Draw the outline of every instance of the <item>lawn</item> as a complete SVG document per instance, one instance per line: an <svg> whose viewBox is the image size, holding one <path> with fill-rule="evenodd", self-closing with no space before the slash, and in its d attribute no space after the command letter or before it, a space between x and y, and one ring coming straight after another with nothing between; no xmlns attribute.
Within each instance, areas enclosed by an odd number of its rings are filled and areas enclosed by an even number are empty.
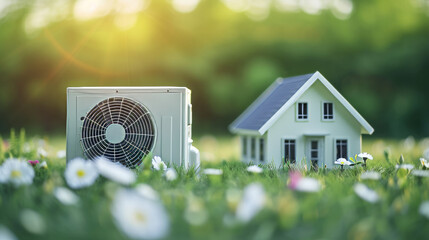
<svg viewBox="0 0 429 240"><path fill-rule="evenodd" d="M36 159L47 162L47 168L34 167L35 175L33 183L29 185L0 184L0 240L5 231L10 231L19 239L128 239L126 232L119 226L112 215L112 207L116 194L124 188L134 189L146 184L152 187L159 196L158 202L166 210L168 226L163 235L167 239L389 239L420 239L427 238L429 226L429 214L420 214L422 203L429 200L429 178L414 176L412 171L404 168L395 169L402 153L404 164L412 164L415 169L422 169L420 159L429 145L428 139L417 141L411 138L403 140L364 140L363 150L371 153L375 159L369 162L366 170L361 165L341 171L337 168L330 170L320 169L316 172L294 167L277 169L264 166L262 173L252 173L245 169L249 166L238 161L238 142L236 138L207 136L195 139L202 156L202 170L198 173L177 168L178 178L172 181L167 180L162 172L145 168L133 170L137 176L137 181L127 187L101 176L90 186L79 189L69 188L64 177L65 159L56 153L65 148L65 140L61 137L42 138L26 138L17 134L3 148L1 155L6 157L10 154L28 159ZM79 199L75 204L66 205L52 194L57 187L68 187ZM313 191L305 192L293 187L291 183L297 174L299 179L315 179L319 187ZM355 187L358 182L369 188L367 195L376 194L377 198L371 199L359 196ZM363 179L360 175L368 169L382 174L378 180ZM215 168L224 171L221 175L210 175L202 173L205 168ZM47 150L47 156L36 156L39 148ZM247 209L248 217L240 217L239 209ZM157 216L147 216L148 221L152 219L157 220Z"/></svg>

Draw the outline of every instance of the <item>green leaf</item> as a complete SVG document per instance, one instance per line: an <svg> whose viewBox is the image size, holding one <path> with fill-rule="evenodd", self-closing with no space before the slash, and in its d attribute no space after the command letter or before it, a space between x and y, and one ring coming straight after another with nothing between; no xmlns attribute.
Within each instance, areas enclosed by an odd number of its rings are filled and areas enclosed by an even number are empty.
<svg viewBox="0 0 429 240"><path fill-rule="evenodd" d="M407 176L409 172L408 170L403 168L399 168L397 172L398 179L399 178L403 178Z"/></svg>
<svg viewBox="0 0 429 240"><path fill-rule="evenodd" d="M401 153L401 155L398 161L399 161L399 164L404 164L405 161L403 156Z"/></svg>
<svg viewBox="0 0 429 240"><path fill-rule="evenodd" d="M145 156L142 161L142 162L138 168L141 171L150 169L151 163L151 161L153 157L153 153L151 152Z"/></svg>
<svg viewBox="0 0 429 240"><path fill-rule="evenodd" d="M386 150L384 150L384 156L386 161L391 165L393 164L390 162L389 156L389 152L386 148Z"/></svg>

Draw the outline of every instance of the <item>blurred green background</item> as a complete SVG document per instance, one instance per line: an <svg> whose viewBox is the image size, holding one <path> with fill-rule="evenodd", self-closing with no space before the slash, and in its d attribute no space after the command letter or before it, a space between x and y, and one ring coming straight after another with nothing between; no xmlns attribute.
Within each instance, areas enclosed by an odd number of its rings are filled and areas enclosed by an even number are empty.
<svg viewBox="0 0 429 240"><path fill-rule="evenodd" d="M377 137L397 138L412 135L419 138L429 136L429 78L429 0L192 0L36 0L30 1L0 0L0 133L8 133L10 128L26 128L29 133L52 134L65 134L66 110L66 86L134 86L171 85L186 86L192 90L194 117L194 132L198 135L227 132L227 126L268 86L278 77L284 77L320 71L373 126Z"/></svg>

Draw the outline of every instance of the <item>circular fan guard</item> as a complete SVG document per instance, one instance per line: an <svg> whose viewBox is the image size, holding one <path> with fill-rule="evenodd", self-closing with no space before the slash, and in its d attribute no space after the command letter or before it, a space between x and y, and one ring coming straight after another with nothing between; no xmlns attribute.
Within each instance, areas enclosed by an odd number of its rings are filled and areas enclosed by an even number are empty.
<svg viewBox="0 0 429 240"><path fill-rule="evenodd" d="M141 104L128 98L120 97L112 97L100 102L88 112L83 121L81 142L84 153L90 160L100 156L103 156L114 162L119 162L125 166L132 168L140 165L142 160L153 148L155 141L155 124L149 111Z"/></svg>

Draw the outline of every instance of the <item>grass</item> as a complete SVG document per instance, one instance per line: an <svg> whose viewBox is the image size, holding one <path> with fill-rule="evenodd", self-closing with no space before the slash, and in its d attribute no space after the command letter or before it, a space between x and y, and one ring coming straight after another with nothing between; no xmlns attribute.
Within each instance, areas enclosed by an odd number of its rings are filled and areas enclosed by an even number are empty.
<svg viewBox="0 0 429 240"><path fill-rule="evenodd" d="M419 158L427 147L427 140L415 142L409 139L405 141L381 140L364 140L364 150L374 154L375 161L368 161L368 168L380 172L383 178L379 181L369 180L360 181L359 176L365 170L360 166L342 172L337 169L326 171L322 169L318 172L303 171L303 175L318 179L323 186L321 191L316 193L305 193L293 191L287 188L289 177L289 169L270 169L266 166L262 174L252 174L246 171L247 165L237 161L237 139L206 137L196 141L202 153L203 168L211 167L223 169L223 175L216 179L178 169L179 179L170 183L158 172L138 172L138 183L145 183L151 186L160 194L162 202L168 212L172 227L167 238L172 239L376 239L385 239L428 238L429 220L420 214L418 210L422 202L429 200L429 178L419 179L404 171L399 173L394 169L400 154L404 154L405 162L420 168ZM17 187L7 184L0 185L0 225L6 226L20 239L128 239L116 226L111 216L110 207L114 192L122 186L100 177L91 187L74 191L80 198L80 202L74 206L64 206L51 194L55 186L66 186L63 175L65 167L65 160L56 158L56 151L65 147L65 138L58 137L52 139L46 138L43 147L48 150L48 169L37 169L33 185ZM237 192L239 197L244 187L253 182L258 182L263 185L267 196L267 201L263 210L246 224L237 223L233 218L238 199L229 196L231 192ZM11 147L0 154L7 156L12 150L16 154L30 158L35 158L35 150L42 142L36 139L25 141L25 132L10 138ZM32 209L40 214L47 229L39 234L29 233L22 214L24 209ZM374 204L364 201L353 192L353 185L357 182L363 182L380 195L380 201ZM191 225L188 220L200 219L201 225ZM22 151L25 145L30 151Z"/></svg>

